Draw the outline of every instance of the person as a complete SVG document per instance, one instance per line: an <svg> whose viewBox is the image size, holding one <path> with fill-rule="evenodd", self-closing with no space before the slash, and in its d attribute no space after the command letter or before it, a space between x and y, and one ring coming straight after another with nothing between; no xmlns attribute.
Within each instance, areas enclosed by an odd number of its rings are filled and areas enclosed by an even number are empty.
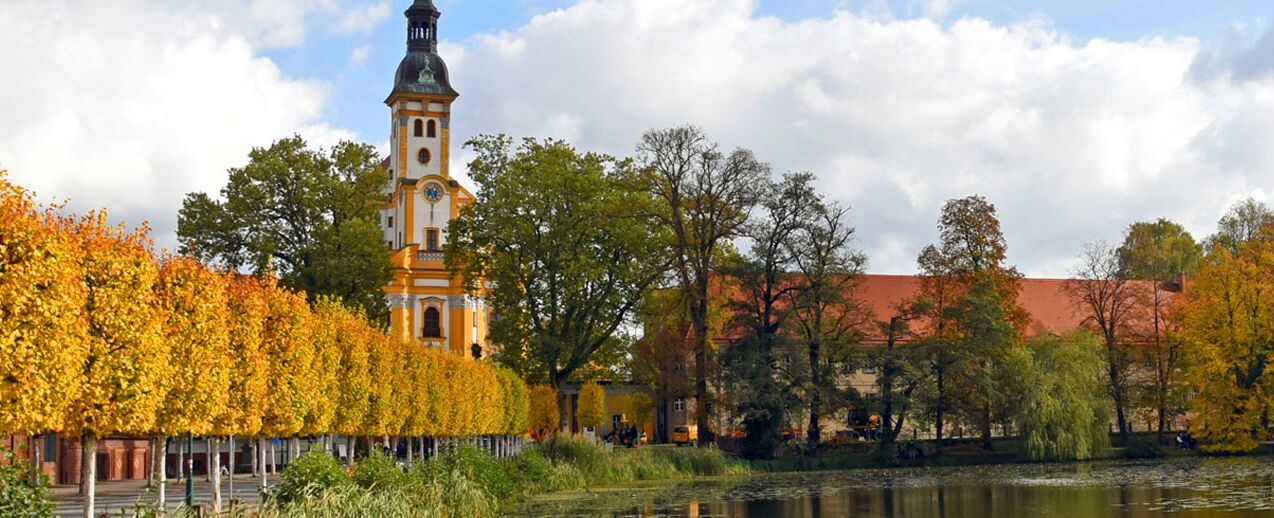
<svg viewBox="0 0 1274 518"><path fill-rule="evenodd" d="M604 436L603 441L611 444L615 444L618 436L619 428L618 426L613 426L611 430Z"/></svg>
<svg viewBox="0 0 1274 518"><path fill-rule="evenodd" d="M1175 438L1178 449L1188 449L1187 446L1186 436L1184 431L1179 431Z"/></svg>

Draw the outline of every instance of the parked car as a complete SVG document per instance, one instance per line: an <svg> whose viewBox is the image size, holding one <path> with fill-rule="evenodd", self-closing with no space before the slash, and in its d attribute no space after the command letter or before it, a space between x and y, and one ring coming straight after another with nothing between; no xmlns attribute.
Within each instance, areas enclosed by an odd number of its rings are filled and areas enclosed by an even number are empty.
<svg viewBox="0 0 1274 518"><path fill-rule="evenodd" d="M682 425L673 427L672 442L678 446L687 444L692 445L697 445L698 437L697 425Z"/></svg>

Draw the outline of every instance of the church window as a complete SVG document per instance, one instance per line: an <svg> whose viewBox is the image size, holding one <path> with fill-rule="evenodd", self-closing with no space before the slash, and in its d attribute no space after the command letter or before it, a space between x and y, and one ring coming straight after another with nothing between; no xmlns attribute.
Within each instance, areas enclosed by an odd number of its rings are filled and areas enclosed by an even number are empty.
<svg viewBox="0 0 1274 518"><path fill-rule="evenodd" d="M418 162L423 165L427 165L431 159L431 155L430 151L426 148L421 148L418 153Z"/></svg>
<svg viewBox="0 0 1274 518"><path fill-rule="evenodd" d="M426 242L428 251L440 251L439 242L439 229L426 229Z"/></svg>
<svg viewBox="0 0 1274 518"><path fill-rule="evenodd" d="M681 412L685 411L685 400L682 398L676 398L673 403L673 410L677 412Z"/></svg>
<svg viewBox="0 0 1274 518"><path fill-rule="evenodd" d="M415 119L414 123L413 134L415 137L419 137L423 136L423 129L422 131L423 124L421 119ZM432 121L430 121L431 127L432 129Z"/></svg>
<svg viewBox="0 0 1274 518"><path fill-rule="evenodd" d="M440 314L437 308L431 307L425 309L424 314L423 336L427 338L438 338L442 336L441 331L441 327Z"/></svg>
<svg viewBox="0 0 1274 518"><path fill-rule="evenodd" d="M427 122L427 138L436 138L436 122L432 119Z"/></svg>

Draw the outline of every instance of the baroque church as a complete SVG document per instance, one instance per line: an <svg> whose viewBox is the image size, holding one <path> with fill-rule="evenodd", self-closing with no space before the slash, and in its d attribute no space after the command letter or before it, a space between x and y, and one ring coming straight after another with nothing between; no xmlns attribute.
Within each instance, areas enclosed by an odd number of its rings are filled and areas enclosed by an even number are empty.
<svg viewBox="0 0 1274 518"><path fill-rule="evenodd" d="M450 118L452 105L459 95L451 86L446 65L437 52L437 24L441 14L431 0L416 0L404 13L407 19L407 52L397 68L391 93L385 101L391 114L390 155L385 162L387 204L381 212L381 222L393 270L393 279L385 288L393 335L412 342L454 353L484 357L491 353L487 338L488 310L482 298L466 295L460 279L449 274L443 263L447 224L464 206L474 201L474 195L449 174Z"/></svg>

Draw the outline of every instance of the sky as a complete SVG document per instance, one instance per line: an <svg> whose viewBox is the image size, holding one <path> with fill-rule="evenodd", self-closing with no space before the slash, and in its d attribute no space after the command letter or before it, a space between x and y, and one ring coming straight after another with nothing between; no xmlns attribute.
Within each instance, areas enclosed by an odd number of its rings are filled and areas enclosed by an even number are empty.
<svg viewBox="0 0 1274 518"><path fill-rule="evenodd" d="M1246 197L1274 204L1274 2L1158 0L1053 1L921 0L439 0L441 51L460 97L453 108L453 174L466 182L464 139L483 133L562 138L582 149L629 156L643 131L685 124L697 124L725 148L749 147L776 172L811 171L826 197L847 205L871 273L912 273L919 249L936 239L937 214L946 199L980 193L997 206L1013 263L1029 276L1066 277L1087 241L1118 242L1131 222L1167 216L1203 239L1231 204ZM244 164L248 150L296 133L323 147L347 138L387 146L389 112L383 103L405 48L403 12L410 0L114 0L3 0L0 14L0 168L48 202L64 202L75 212L105 207L116 221L150 224L157 246L174 248L177 211L188 191L218 192L229 168Z"/></svg>

